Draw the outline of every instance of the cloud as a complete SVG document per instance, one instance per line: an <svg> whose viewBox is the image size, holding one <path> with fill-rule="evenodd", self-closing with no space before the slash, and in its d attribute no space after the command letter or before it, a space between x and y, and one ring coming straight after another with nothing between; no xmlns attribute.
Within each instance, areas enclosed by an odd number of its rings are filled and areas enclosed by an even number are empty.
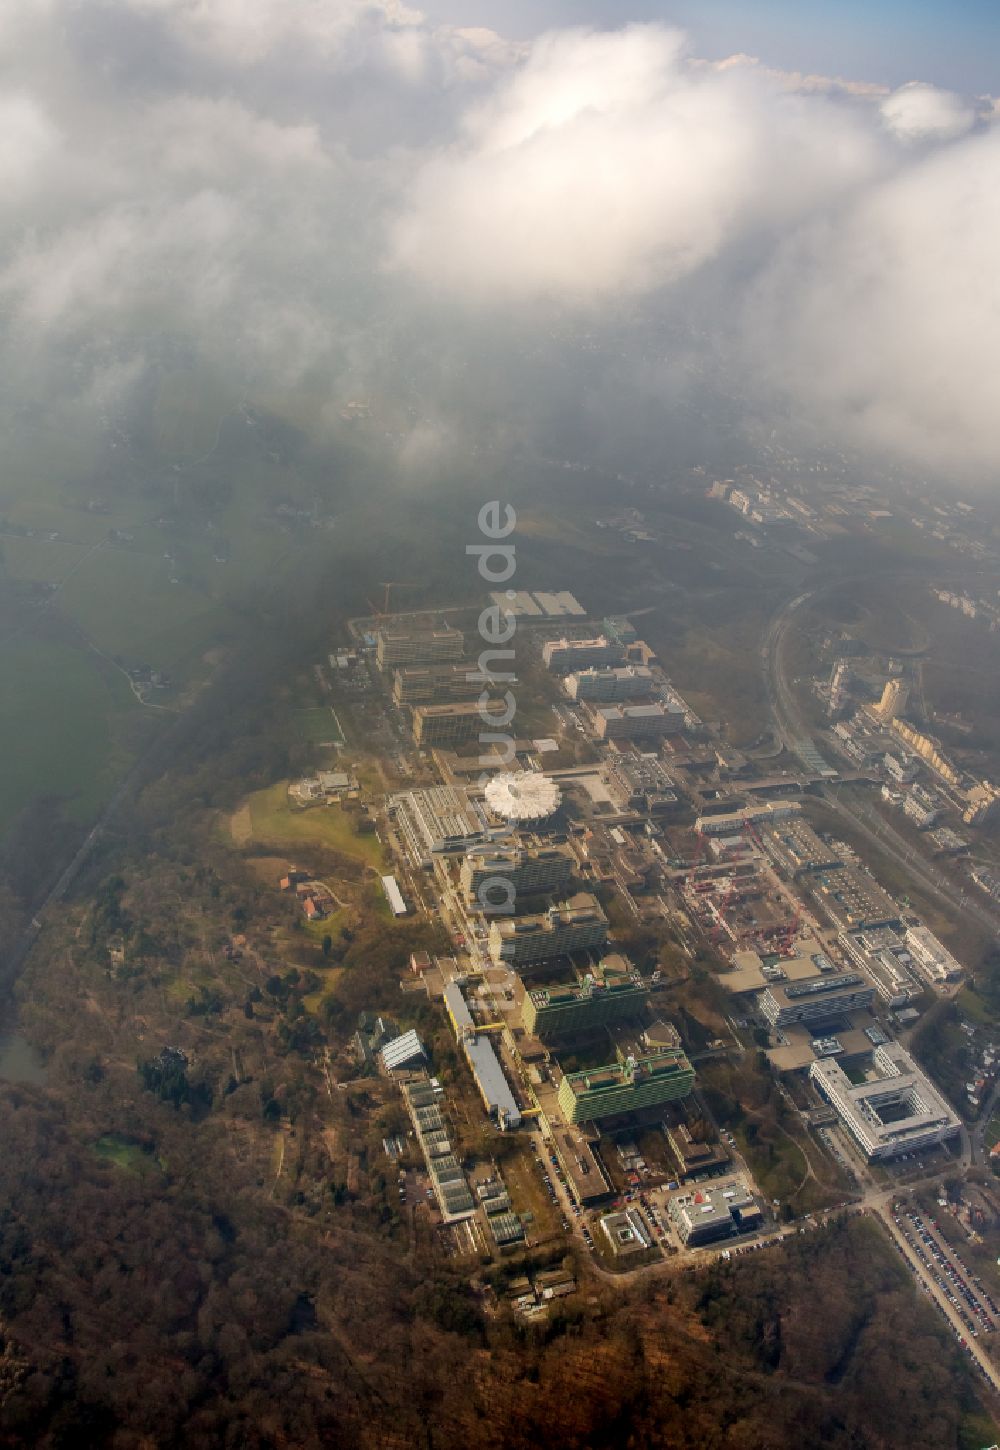
<svg viewBox="0 0 1000 1450"><path fill-rule="evenodd" d="M772 259L746 311L744 343L762 378L824 423L831 433L949 474L995 470L1000 459L996 429L995 320L1000 314L1000 278L995 261L1000 252L1000 133L993 129L926 156L859 196L841 215L802 230Z"/></svg>
<svg viewBox="0 0 1000 1450"><path fill-rule="evenodd" d="M729 244L783 226L876 173L881 163L879 138L851 109L787 93L747 66L691 70L683 64L684 37L659 26L633 26L617 32L564 31L543 36L533 45L526 61L501 81L494 94L465 118L462 138L449 150L428 160L419 173L396 231L396 261L430 283L476 297L545 297L583 304L675 283L714 257Z"/></svg>
<svg viewBox="0 0 1000 1450"><path fill-rule="evenodd" d="M890 132L903 141L910 142L952 140L962 135L972 127L976 119L976 110L957 94L918 82L910 82L893 92L882 101L880 109L883 120Z"/></svg>
<svg viewBox="0 0 1000 1450"><path fill-rule="evenodd" d="M8 204L0 214L0 357L8 418L22 400L59 398L84 410L122 405L177 354L216 374L239 395L284 398L296 416L336 426L346 396L380 398L382 432L411 471L443 451L494 452L512 440L546 453L568 445L657 454L666 406L676 407L686 438L735 433L743 407L760 419L787 408L828 435L946 466L996 470L986 318L997 308L997 132L985 101L971 105L931 86L910 85L890 95L859 80L777 72L749 56L701 62L690 39L663 25L557 30L520 44L481 27L434 26L409 4L372 0L9 0L0 10L0 177Z"/></svg>

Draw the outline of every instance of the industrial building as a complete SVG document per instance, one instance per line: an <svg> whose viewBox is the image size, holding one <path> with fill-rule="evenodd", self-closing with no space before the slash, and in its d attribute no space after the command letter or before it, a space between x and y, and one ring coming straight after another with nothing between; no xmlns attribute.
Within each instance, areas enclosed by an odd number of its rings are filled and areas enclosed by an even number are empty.
<svg viewBox="0 0 1000 1450"><path fill-rule="evenodd" d="M590 707L597 738L608 741L635 740L658 740L683 731L685 721L684 712L678 708L655 702L646 704L628 705L622 704Z"/></svg>
<svg viewBox="0 0 1000 1450"><path fill-rule="evenodd" d="M811 979L782 984L774 983L765 988L758 999L758 1007L765 1020L773 1027L782 1027L794 1023L815 1024L828 1021L869 1006L874 999L875 989L871 981L858 973L829 973Z"/></svg>
<svg viewBox="0 0 1000 1450"><path fill-rule="evenodd" d="M648 997L648 989L641 975L622 957L605 959L575 984L526 988L522 1006L522 1020L526 1031L538 1037L561 1037L634 1018L640 1014Z"/></svg>
<svg viewBox="0 0 1000 1450"><path fill-rule="evenodd" d="M566 691L573 700L582 701L616 702L631 699L649 698L655 688L655 681L651 670L647 666L634 665L630 666L585 669L568 675L565 682Z"/></svg>
<svg viewBox="0 0 1000 1450"><path fill-rule="evenodd" d="M425 747L447 746L477 738L482 732L491 728L485 718L478 701L456 703L420 705L412 707L412 724L414 740L418 746ZM502 702L492 700L487 707L495 713L500 709Z"/></svg>
<svg viewBox="0 0 1000 1450"><path fill-rule="evenodd" d="M396 669L393 676L393 700L398 705L430 704L440 701L477 699L483 688L482 679L466 664L444 664L424 666L410 666Z"/></svg>
<svg viewBox="0 0 1000 1450"><path fill-rule="evenodd" d="M529 896L562 891L572 875L574 861L572 853L566 845L527 848L517 845L497 845L490 847L481 847L467 853L460 870L460 883L468 904L488 909L491 904L512 907L518 896Z"/></svg>
<svg viewBox="0 0 1000 1450"><path fill-rule="evenodd" d="M380 670L394 669L398 666L460 660L464 652L464 635L447 624L436 629L415 631L383 628L376 633L376 662Z"/></svg>
<svg viewBox="0 0 1000 1450"><path fill-rule="evenodd" d="M838 852L825 843L817 833L803 818L785 820L779 825L769 825L762 834L763 844L771 857L789 876L796 877L803 873L836 869L843 864Z"/></svg>
<svg viewBox="0 0 1000 1450"><path fill-rule="evenodd" d="M633 1112L684 1098L691 1092L695 1078L694 1070L682 1049L667 1049L639 1059L633 1057L595 1069L566 1074L561 1081L558 1092L558 1104L567 1122L575 1124Z"/></svg>
<svg viewBox="0 0 1000 1450"><path fill-rule="evenodd" d="M913 963L927 981L936 986L955 981L961 977L963 969L958 961L926 926L911 926L905 931L904 940Z"/></svg>
<svg viewBox="0 0 1000 1450"><path fill-rule="evenodd" d="M888 1159L942 1143L960 1133L961 1121L900 1044L892 1042L875 1048L873 1077L859 1085L853 1084L838 1062L830 1058L816 1060L810 1069L810 1078L823 1098L830 1103L869 1161Z"/></svg>
<svg viewBox="0 0 1000 1450"><path fill-rule="evenodd" d="M490 956L496 964L503 962L519 968L582 950L602 951L606 943L608 931L607 920L596 898L588 893L581 893L542 913L491 921L488 940Z"/></svg>
<svg viewBox="0 0 1000 1450"><path fill-rule="evenodd" d="M900 907L869 874L852 862L832 871L821 870L810 875L808 879L809 888L834 925L841 929L851 930L898 925L900 917Z"/></svg>
<svg viewBox="0 0 1000 1450"><path fill-rule="evenodd" d="M696 1247L760 1227L763 1217L759 1206L741 1179L731 1179L694 1192L676 1195L668 1201L668 1214L683 1244L687 1247Z"/></svg>
<svg viewBox="0 0 1000 1450"><path fill-rule="evenodd" d="M402 837L413 862L428 865L435 854L464 851L480 843L486 835L485 823L466 794L458 788L447 786L435 786L400 793L390 799L388 814Z"/></svg>
<svg viewBox="0 0 1000 1450"><path fill-rule="evenodd" d="M464 1052L486 1109L502 1131L513 1130L520 1126L521 1114L489 1036L477 1028L458 983L451 981L444 987L444 1002L457 1039Z"/></svg>
<svg viewBox="0 0 1000 1450"><path fill-rule="evenodd" d="M547 668L557 673L566 673L588 667L615 664L623 658L624 648L619 642L602 635L594 638L578 639L562 638L548 641L543 645L542 658Z"/></svg>

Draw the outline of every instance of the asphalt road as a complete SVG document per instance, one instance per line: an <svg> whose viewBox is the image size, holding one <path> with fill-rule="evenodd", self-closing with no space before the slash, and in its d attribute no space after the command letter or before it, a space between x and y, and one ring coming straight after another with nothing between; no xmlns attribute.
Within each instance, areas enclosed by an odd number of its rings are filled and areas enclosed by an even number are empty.
<svg viewBox="0 0 1000 1450"><path fill-rule="evenodd" d="M822 591L816 590L801 593L785 603L772 618L761 648L762 664L775 731L787 748L794 753L804 745L814 744L810 725L794 696L788 677L783 656L784 641L795 611ZM954 912L957 905L955 884L929 863L916 858L913 846L890 825L879 817L873 817L840 798L834 789L827 789L824 798L830 807L852 823L859 833L903 868L947 912ZM961 911L993 936L1000 932L1000 918L967 895L962 895Z"/></svg>

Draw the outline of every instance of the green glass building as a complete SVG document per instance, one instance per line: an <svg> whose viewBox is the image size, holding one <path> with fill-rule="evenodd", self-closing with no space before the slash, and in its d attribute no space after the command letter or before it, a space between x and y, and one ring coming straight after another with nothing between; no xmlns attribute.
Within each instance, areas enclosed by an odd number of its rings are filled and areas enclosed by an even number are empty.
<svg viewBox="0 0 1000 1450"><path fill-rule="evenodd" d="M659 1054L565 1075L558 1090L558 1102L566 1121L573 1124L636 1111L646 1107L680 1099L690 1094L695 1078L694 1070L682 1049L667 1049Z"/></svg>
<svg viewBox="0 0 1000 1450"><path fill-rule="evenodd" d="M562 1037L631 1019L640 1014L649 992L636 970L621 970L603 963L582 981L571 985L526 989L522 1007L522 1021L527 1032L540 1037Z"/></svg>

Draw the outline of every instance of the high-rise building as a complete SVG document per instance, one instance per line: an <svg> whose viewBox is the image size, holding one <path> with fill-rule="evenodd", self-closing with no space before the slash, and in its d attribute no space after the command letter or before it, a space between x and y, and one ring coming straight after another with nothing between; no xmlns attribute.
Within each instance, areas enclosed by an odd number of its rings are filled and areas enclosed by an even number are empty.
<svg viewBox="0 0 1000 1450"><path fill-rule="evenodd" d="M516 967L527 966L581 950L603 950L607 940L607 920L596 898L588 893L581 893L543 913L518 917L494 918L491 922L488 941L490 954L495 963L504 962Z"/></svg>
<svg viewBox="0 0 1000 1450"><path fill-rule="evenodd" d="M904 712L908 700L909 688L903 680L898 678L894 678L887 681L880 700L872 709L872 713L885 722L892 721Z"/></svg>
<svg viewBox="0 0 1000 1450"><path fill-rule="evenodd" d="M428 704L448 700L477 700L486 687L471 664L465 663L453 664L405 666L395 670L393 678L393 700L398 705Z"/></svg>
<svg viewBox="0 0 1000 1450"><path fill-rule="evenodd" d="M566 689L571 698L580 701L596 701L611 702L632 699L648 698L655 690L655 682L651 670L646 666L634 665L630 666L585 669L570 674L566 680Z"/></svg>
<svg viewBox="0 0 1000 1450"><path fill-rule="evenodd" d="M598 706L592 709L598 739L613 741L620 740L657 740L684 730L684 712L678 709L666 707L658 703L651 704Z"/></svg>
<svg viewBox="0 0 1000 1450"><path fill-rule="evenodd" d="M561 673L596 665L606 665L615 663L623 657L625 651L619 642L602 635L591 639L574 639L564 638L547 641L543 647L542 658L547 668L557 673Z"/></svg>
<svg viewBox="0 0 1000 1450"><path fill-rule="evenodd" d="M568 847L561 845L531 848L498 845L493 847L483 847L469 853L463 862L460 873L460 882L467 901L472 905L483 904L482 893L496 887L494 895L508 901L517 897L557 892L565 887L572 874L574 859Z"/></svg>
<svg viewBox="0 0 1000 1450"><path fill-rule="evenodd" d="M378 631L376 638L376 661L380 669L384 670L403 665L459 660L464 653L464 635L459 631L446 625L433 630L411 631L384 628Z"/></svg>
<svg viewBox="0 0 1000 1450"><path fill-rule="evenodd" d="M414 741L423 748L456 743L472 739L491 728L481 712L478 701L437 705L419 705L412 708ZM496 714L502 709L502 701L490 701L488 707Z"/></svg>
<svg viewBox="0 0 1000 1450"><path fill-rule="evenodd" d="M686 1097L694 1086L695 1072L682 1049L667 1049L643 1058L628 1057L625 1061L565 1075L558 1089L558 1103L566 1121L573 1124L636 1111L645 1107L662 1104Z"/></svg>
<svg viewBox="0 0 1000 1450"><path fill-rule="evenodd" d="M648 997L648 989L641 976L624 958L614 959L608 958L573 985L540 986L526 989L522 1005L522 1022L528 1032L539 1037L564 1037L596 1027L624 1021L639 1016Z"/></svg>

